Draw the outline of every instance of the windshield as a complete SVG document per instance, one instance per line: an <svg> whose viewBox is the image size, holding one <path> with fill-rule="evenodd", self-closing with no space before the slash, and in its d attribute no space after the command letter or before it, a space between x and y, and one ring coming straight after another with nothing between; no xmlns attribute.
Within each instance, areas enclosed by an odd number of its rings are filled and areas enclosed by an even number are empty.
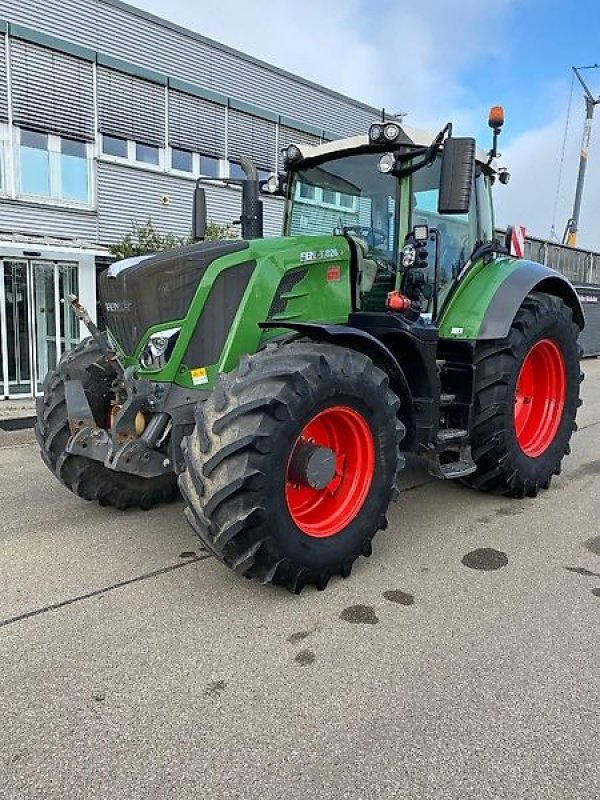
<svg viewBox="0 0 600 800"><path fill-rule="evenodd" d="M395 263L396 239L396 206L398 195L398 180L379 172L377 167L382 153L364 153L340 158L294 172L291 190L291 205L288 211L286 230L287 235L320 235L346 232L353 233L367 244L369 250L373 251Z"/></svg>

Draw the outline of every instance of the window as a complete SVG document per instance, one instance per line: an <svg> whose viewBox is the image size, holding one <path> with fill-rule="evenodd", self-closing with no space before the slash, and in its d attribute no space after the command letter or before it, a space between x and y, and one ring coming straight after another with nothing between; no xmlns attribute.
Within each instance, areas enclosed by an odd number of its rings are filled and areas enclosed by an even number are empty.
<svg viewBox="0 0 600 800"><path fill-rule="evenodd" d="M355 213L357 209L356 205L357 199L355 196L343 193L326 188L320 188L310 184L302 182L297 182L297 195L298 199L309 201L325 206L331 206L348 212Z"/></svg>
<svg viewBox="0 0 600 800"><path fill-rule="evenodd" d="M25 194L50 197L50 157L47 134L24 130L20 131L20 192Z"/></svg>
<svg viewBox="0 0 600 800"><path fill-rule="evenodd" d="M193 153L186 150L176 148L172 148L171 153L171 168L177 170L192 173L193 171Z"/></svg>
<svg viewBox="0 0 600 800"><path fill-rule="evenodd" d="M215 158L203 155L200 155L200 174L204 176L215 177L219 177L219 160Z"/></svg>
<svg viewBox="0 0 600 800"><path fill-rule="evenodd" d="M246 177L244 171L242 170L241 165L235 162L230 162L230 177L237 179L243 179Z"/></svg>
<svg viewBox="0 0 600 800"><path fill-rule="evenodd" d="M440 306L445 300L454 280L459 273L472 251L477 237L477 211L474 196L469 214L439 214L438 207L441 167L441 159L437 158L430 168L420 169L411 176L412 210L410 225L423 224L436 229L440 235L438 290L438 302ZM426 268L412 270L406 274L403 290L409 297L419 303L423 312L432 313L434 296L434 272L433 243L427 246L429 257Z"/></svg>
<svg viewBox="0 0 600 800"><path fill-rule="evenodd" d="M7 133L4 126L0 125L0 193L6 193L8 190L8 186L6 162L7 143L5 137Z"/></svg>
<svg viewBox="0 0 600 800"><path fill-rule="evenodd" d="M316 199L316 187L307 183L302 182L298 184L299 188L298 193L299 197L303 199L314 200Z"/></svg>
<svg viewBox="0 0 600 800"><path fill-rule="evenodd" d="M245 179L246 176L240 164L236 162L230 162L230 178ZM266 180L272 173L271 171L257 167L257 175L259 180ZM202 161L204 164L206 157L202 156ZM216 163L216 159L209 159L215 161Z"/></svg>
<svg viewBox="0 0 600 800"><path fill-rule="evenodd" d="M106 135L102 135L102 152L107 155L115 156L123 158L127 158L128 154L128 143L126 139Z"/></svg>
<svg viewBox="0 0 600 800"><path fill-rule="evenodd" d="M91 201L91 171L90 146L84 142L51 134L21 129L19 133L18 194L41 198L50 198L88 205Z"/></svg>
<svg viewBox="0 0 600 800"><path fill-rule="evenodd" d="M479 222L479 238L485 242L494 238L494 230L493 203L491 193L491 180L489 176L482 173L477 175L475 183Z"/></svg>
<svg viewBox="0 0 600 800"><path fill-rule="evenodd" d="M136 142L136 152L135 157L136 161L149 164L158 165L159 163L159 148L156 146L143 144L143 143Z"/></svg>
<svg viewBox="0 0 600 800"><path fill-rule="evenodd" d="M329 235L341 232L342 227L348 229L365 244L365 252L375 253L378 260L387 264L386 275L390 276L395 268L396 234L395 213L397 209L399 181L378 171L377 166L380 155L374 152L355 155L345 155L322 164L293 172L292 205L288 210L286 231L287 235Z"/></svg>
<svg viewBox="0 0 600 800"><path fill-rule="evenodd" d="M61 181L61 191L60 195L63 199L84 202L89 202L89 172L87 156L87 147L85 143L63 138L61 142L60 167Z"/></svg>

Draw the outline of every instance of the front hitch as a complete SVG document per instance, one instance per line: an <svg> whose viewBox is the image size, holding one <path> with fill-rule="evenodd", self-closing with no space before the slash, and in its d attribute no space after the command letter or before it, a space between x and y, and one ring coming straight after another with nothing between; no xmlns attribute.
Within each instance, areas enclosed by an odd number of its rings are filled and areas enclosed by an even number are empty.
<svg viewBox="0 0 600 800"><path fill-rule="evenodd" d="M136 419L153 393L153 385L148 381L135 379L134 368L130 367L124 372L120 387L126 391L127 399L113 420L110 430L99 427L96 423L81 381L74 376L65 383L65 396L70 428L72 435L66 447L66 452L102 462L106 468L116 471L132 473L145 478L151 478L172 472L171 460L163 453L154 448L166 438L171 419L165 411L151 416L141 435L136 432Z"/></svg>

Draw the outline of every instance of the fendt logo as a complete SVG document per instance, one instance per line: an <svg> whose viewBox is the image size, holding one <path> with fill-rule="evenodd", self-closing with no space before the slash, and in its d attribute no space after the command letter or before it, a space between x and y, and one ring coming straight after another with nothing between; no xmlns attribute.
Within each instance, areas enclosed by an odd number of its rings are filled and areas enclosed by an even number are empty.
<svg viewBox="0 0 600 800"><path fill-rule="evenodd" d="M111 302L105 303L105 307L107 312L127 313L131 310L132 304L131 300L126 302Z"/></svg>

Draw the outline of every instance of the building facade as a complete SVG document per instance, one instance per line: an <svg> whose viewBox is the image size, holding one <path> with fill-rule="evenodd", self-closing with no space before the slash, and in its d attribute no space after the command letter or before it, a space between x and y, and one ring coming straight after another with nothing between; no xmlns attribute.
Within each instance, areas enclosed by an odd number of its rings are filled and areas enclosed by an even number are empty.
<svg viewBox="0 0 600 800"><path fill-rule="evenodd" d="M378 114L377 110L115 0L0 0L0 398L38 394L45 374L64 350L77 342L81 331L65 299L74 293L94 313L97 270L109 261L109 246L131 231L133 223L151 222L157 231L185 236L190 232L192 191L196 177L206 176L208 220L228 224L240 217L239 189L225 186L219 179L241 176L240 157L249 156L264 175L280 167L280 149L293 141L313 144L365 131ZM281 227L282 201L268 196L264 200L265 235L276 235ZM340 212L347 211L340 196Z"/></svg>

